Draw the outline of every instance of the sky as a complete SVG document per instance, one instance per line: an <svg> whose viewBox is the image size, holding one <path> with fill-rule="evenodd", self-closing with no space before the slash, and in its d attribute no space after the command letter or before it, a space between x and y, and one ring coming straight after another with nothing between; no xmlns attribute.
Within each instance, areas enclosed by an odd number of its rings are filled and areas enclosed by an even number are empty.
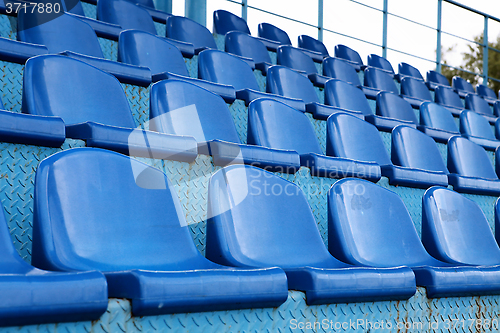
<svg viewBox="0 0 500 333"><path fill-rule="evenodd" d="M392 15L388 15L387 58L397 73L397 65L401 62L406 62L418 68L424 76L427 71L435 69L435 58L437 43L437 0L388 0L388 10ZM324 0L324 28L334 32L324 31L323 41L331 55L336 44L344 44L356 50L365 62L368 55L372 53L382 55L382 28L383 16L381 11L375 9L383 9L383 0ZM257 25L262 22L272 23L288 33L293 45L297 46L297 37L303 33L318 39L318 31L316 27L318 20L318 1L285 0L247 0L248 6L247 22L253 36L257 36ZM462 53L466 51L473 38L483 32L484 26L483 16L467 11L443 1L442 14L442 50L446 51L452 46L452 50L445 52L444 57L450 65L461 66L463 57ZM213 18L213 10L224 9L241 16L241 5L227 0L207 0L207 27L212 32ZM500 0L455 0L460 3L500 19ZM488 19L488 40L495 41L500 34L500 22ZM173 15L184 15L184 0L173 0ZM269 14L257 9L274 13L306 23L302 24ZM404 20L401 17L417 22L425 26Z"/></svg>

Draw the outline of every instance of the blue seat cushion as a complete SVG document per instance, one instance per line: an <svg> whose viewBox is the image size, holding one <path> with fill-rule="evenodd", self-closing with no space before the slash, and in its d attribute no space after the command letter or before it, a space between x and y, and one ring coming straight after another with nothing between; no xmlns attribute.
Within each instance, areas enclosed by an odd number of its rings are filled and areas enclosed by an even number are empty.
<svg viewBox="0 0 500 333"><path fill-rule="evenodd" d="M218 269L203 269L176 271L155 271L135 270L105 273L109 286L109 297L127 298L132 300L132 312L134 316L225 310L259 307L276 307L282 304L288 297L286 276L282 270L277 268L255 269L222 268Z"/></svg>
<svg viewBox="0 0 500 333"><path fill-rule="evenodd" d="M346 113L350 114L364 120L364 115L361 111L349 110L333 106L322 104L315 102L306 104L306 111L312 114L314 119L325 120L331 115L339 112Z"/></svg>
<svg viewBox="0 0 500 333"><path fill-rule="evenodd" d="M496 196L500 195L500 180L487 179L475 177L469 177L460 175L458 174L452 173L448 175L448 180L449 184L453 186L453 190L457 192L476 194L494 195Z"/></svg>
<svg viewBox="0 0 500 333"><path fill-rule="evenodd" d="M393 165L383 165L381 167L382 175L388 178L391 185L397 185L421 188L426 188L435 185L444 186L448 186L448 178L446 173L438 171L432 171Z"/></svg>
<svg viewBox="0 0 500 333"><path fill-rule="evenodd" d="M0 60L22 64L24 65L27 59L34 56L39 55L46 54L49 52L45 46L41 45L26 43L6 38L0 38Z"/></svg>
<svg viewBox="0 0 500 333"><path fill-rule="evenodd" d="M308 267L298 268L291 268L285 269L288 280L288 288L291 289L305 291L306 295L306 301L308 305L335 303L344 303L365 302L387 300L399 300L408 299L416 293L415 276L410 268L401 266L393 268L379 268L355 267L336 269Z"/></svg>
<svg viewBox="0 0 500 333"><path fill-rule="evenodd" d="M300 157L300 161L301 165L310 168L311 172L311 175L315 176L333 178L338 179L348 177L356 177L366 179L375 182L381 178L381 170L379 165L374 162L368 162L356 161L348 158L334 157L316 154L317 153L301 154Z"/></svg>
<svg viewBox="0 0 500 333"><path fill-rule="evenodd" d="M88 147L96 147L116 151L127 155L163 159L169 159L187 162L191 162L195 160L197 156L197 143L193 137L183 136L171 135L138 129L134 129L105 125L93 122L79 123L81 124L70 125L66 127L66 135L71 138L85 140Z"/></svg>
<svg viewBox="0 0 500 333"><path fill-rule="evenodd" d="M292 98L274 94L262 92L250 89L244 89L236 91L236 97L241 100L245 100L245 104L247 107L250 103L252 101L259 98L271 98L277 100L294 108L305 113L306 109L305 103L300 99Z"/></svg>
<svg viewBox="0 0 500 333"><path fill-rule="evenodd" d="M416 124L411 121L403 120L376 115L365 115L365 120L374 125L380 130L382 131L391 132L393 128L399 125L404 125L409 126L413 128L417 128Z"/></svg>

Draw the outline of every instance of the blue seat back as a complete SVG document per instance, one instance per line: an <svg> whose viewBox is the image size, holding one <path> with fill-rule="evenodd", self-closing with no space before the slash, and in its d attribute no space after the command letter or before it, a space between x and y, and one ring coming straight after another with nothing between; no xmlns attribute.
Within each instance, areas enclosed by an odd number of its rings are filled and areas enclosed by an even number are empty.
<svg viewBox="0 0 500 333"><path fill-rule="evenodd" d="M334 247L329 247L330 252L337 258L345 262L371 266L384 267L403 265L412 267L424 265L434 261L423 247L407 209L399 196L392 191L365 180L350 178L352 179L343 179L334 184L328 192L328 238L329 244L339 244Z"/></svg>
<svg viewBox="0 0 500 333"><path fill-rule="evenodd" d="M325 45L320 41L307 35L302 35L298 36L298 47L310 50L321 53L324 57L328 57L329 55L328 51Z"/></svg>
<svg viewBox="0 0 500 333"><path fill-rule="evenodd" d="M408 102L398 95L388 92L382 92L377 95L376 101L377 101L376 113L382 116L401 120L410 121L418 125L418 120L409 102Z"/></svg>
<svg viewBox="0 0 500 333"><path fill-rule="evenodd" d="M313 127L310 121L304 113L282 103L278 101L270 99L258 99L250 103L248 114L248 143L271 148L280 149L294 150L301 154L314 153L324 155L320 146Z"/></svg>
<svg viewBox="0 0 500 333"><path fill-rule="evenodd" d="M493 132L490 124L488 120L479 114L473 111L468 110L464 110L460 115L460 132L467 135L484 138L492 140L496 140L495 136Z"/></svg>
<svg viewBox="0 0 500 333"><path fill-rule="evenodd" d="M373 67L367 67L364 72L364 86L375 88L380 90L385 91L391 92L395 94L399 94L398 89L392 77L387 73L377 68Z"/></svg>
<svg viewBox="0 0 500 333"><path fill-rule="evenodd" d="M195 49L206 47L207 48L217 49L215 41L212 35L208 29L202 25L186 17L175 16L167 17L166 28L166 36L173 39L193 44Z"/></svg>
<svg viewBox="0 0 500 333"><path fill-rule="evenodd" d="M401 81L401 94L427 101L433 101L432 96L428 88L422 80L419 80L412 77L404 77Z"/></svg>
<svg viewBox="0 0 500 333"><path fill-rule="evenodd" d="M493 111L490 106L488 102L478 95L474 94L467 94L465 98L465 108L476 112L482 114L490 116L493 116Z"/></svg>
<svg viewBox="0 0 500 333"><path fill-rule="evenodd" d="M363 65L363 62L358 52L354 50L353 49L341 44L337 44L334 49L334 53L335 57L336 57L348 60L354 62L358 64Z"/></svg>
<svg viewBox="0 0 500 333"><path fill-rule="evenodd" d="M347 82L335 79L332 79L326 82L324 91L325 97L325 104L349 110L359 111L366 115L374 114L362 90L355 86ZM345 64L348 66L353 67L347 64Z"/></svg>
<svg viewBox="0 0 500 333"><path fill-rule="evenodd" d="M357 86L361 86L361 83L355 69L350 65L346 62L338 58L328 57L323 60L323 74L326 76L338 79L352 84Z"/></svg>
<svg viewBox="0 0 500 333"><path fill-rule="evenodd" d="M97 16L98 20L109 23L119 25L123 30L134 29L145 31L153 34L157 33L152 17L147 10L125 0L99 0L97 4Z"/></svg>
<svg viewBox="0 0 500 333"><path fill-rule="evenodd" d="M253 59L255 63L267 63L271 64L271 59L268 51L265 45L259 40L245 33L237 31L232 31L227 33L225 37L225 50L226 52Z"/></svg>
<svg viewBox="0 0 500 333"><path fill-rule="evenodd" d="M192 240L177 193L164 173L135 159L114 152L92 148L79 148L64 151L49 157L41 162L37 171L35 183L35 216L33 232L41 242L32 244L35 251L43 251L45 257L53 268L60 269L115 271L134 269L161 270L159 271L191 269L197 266L201 268L206 261L197 250Z"/></svg>
<svg viewBox="0 0 500 333"><path fill-rule="evenodd" d="M121 62L150 68L152 74L159 74L164 72L168 72L185 76L189 76L182 54L176 46L165 39L149 33L138 30L128 30L120 32L118 47L118 60Z"/></svg>
<svg viewBox="0 0 500 333"><path fill-rule="evenodd" d="M428 127L433 128L440 129L455 133L460 134L451 112L438 104L431 102L424 102L420 107L420 123Z"/></svg>
<svg viewBox="0 0 500 333"><path fill-rule="evenodd" d="M86 16L85 15L82 4L81 4L80 0L74 0L72 1L66 1L64 2L66 6L66 12L82 16Z"/></svg>
<svg viewBox="0 0 500 333"><path fill-rule="evenodd" d="M237 31L245 33L250 35L250 31L246 22L244 19L230 12L223 10L217 10L213 12L213 33L224 35L231 31Z"/></svg>
<svg viewBox="0 0 500 333"><path fill-rule="evenodd" d="M24 72L23 95L23 112L37 115L61 117L67 125L82 123L88 121L108 125L130 128L134 128L135 124L126 95L119 81L113 76L83 62L68 57L56 55L46 55L31 58L27 61Z"/></svg>
<svg viewBox="0 0 500 333"><path fill-rule="evenodd" d="M260 23L258 26L258 36L264 38L274 41L278 42L281 44L286 45L290 45L292 44L289 37L287 33L279 28L271 24L267 23Z"/></svg>
<svg viewBox="0 0 500 333"><path fill-rule="evenodd" d="M154 1L152 0L132 0L132 1L141 5L144 6L154 9L155 9Z"/></svg>
<svg viewBox="0 0 500 333"><path fill-rule="evenodd" d="M417 79L424 80L423 77L418 69L407 63L403 62L400 62L398 66L398 73L403 75L405 76L409 76Z"/></svg>
<svg viewBox="0 0 500 333"><path fill-rule="evenodd" d="M369 161L378 163L380 165L390 165L392 164L379 132L375 126L354 116L342 113L337 113L330 116L327 121L327 138L326 153L330 156L343 157L361 161Z"/></svg>
<svg viewBox="0 0 500 333"><path fill-rule="evenodd" d="M435 99L436 103L455 107L460 108L464 108L464 106L458 94L450 87L442 86L438 86L435 90Z"/></svg>
<svg viewBox="0 0 500 333"><path fill-rule="evenodd" d="M479 85L476 85L476 93L483 97L487 97L493 99L498 99L498 97L494 91L490 88L487 86L482 84L477 84Z"/></svg>
<svg viewBox="0 0 500 333"><path fill-rule="evenodd" d="M448 80L445 76L438 72L430 70L431 71L428 71L426 75L427 81L432 82L436 84L446 86L450 86L450 84Z"/></svg>
<svg viewBox="0 0 500 333"><path fill-rule="evenodd" d="M282 66L273 66L268 69L266 87L267 92L293 98L301 99L306 103L312 103L314 102L319 103L319 98L310 80L305 76L289 68Z"/></svg>
<svg viewBox="0 0 500 333"><path fill-rule="evenodd" d="M391 156L392 162L396 165L418 169L448 173L448 171L444 163L438 148L435 142L432 138L418 130L408 126L400 125L394 128L392 132L392 137Z"/></svg>
<svg viewBox="0 0 500 333"><path fill-rule="evenodd" d="M207 229L207 238L222 237L215 242L225 245L224 253L239 263L254 266L305 267L303 266L321 267L323 263L333 260L323 243L313 215L307 200L302 190L296 185L278 176L261 169L244 165L232 165L219 170L211 177L209 185L208 215L211 216ZM273 193L265 192L265 186L281 190ZM211 247L207 247L207 256L210 256Z"/></svg>
<svg viewBox="0 0 500 333"><path fill-rule="evenodd" d="M422 202L422 240L428 252L439 260L474 265L498 265L500 261L500 250L494 238L486 217L476 202L454 191L440 187L432 187L425 192Z"/></svg>
<svg viewBox="0 0 500 333"><path fill-rule="evenodd" d="M173 80L164 80L156 83L151 87L150 98L150 120L157 131L169 134L193 136L198 142L203 142L217 139L229 142L240 143L238 135L232 118L227 105L221 97L211 92L193 84L181 81Z"/></svg>
<svg viewBox="0 0 500 333"><path fill-rule="evenodd" d="M463 176L472 177L476 177L494 180L498 179L497 175L496 175L491 162L485 150L480 146L465 138L459 136L455 136L450 138L447 144L448 150L447 167L450 173L456 173Z"/></svg>
<svg viewBox="0 0 500 333"><path fill-rule="evenodd" d="M222 84L231 85L237 90L245 89L246 88L259 91L259 87L255 77L251 68L245 61L222 51L216 50L204 50L199 54L198 61L198 74L199 78L213 82Z"/></svg>
<svg viewBox="0 0 500 333"><path fill-rule="evenodd" d="M367 65L382 69L388 71L394 74L394 70L390 62L386 59L375 54L369 54L367 58Z"/></svg>
<svg viewBox="0 0 500 333"><path fill-rule="evenodd" d="M310 56L301 51L301 50L288 45L278 46L277 53L277 64L285 66L296 70L300 70L306 72L306 74L317 74L317 70L313 60Z"/></svg>
<svg viewBox="0 0 500 333"><path fill-rule="evenodd" d="M74 52L99 58L103 58L103 54L96 34L92 27L87 23L82 21L76 17L68 14L63 14L47 21L47 17L35 11L32 14L30 10L18 12L18 30L17 35L19 40L25 42L35 44L45 45L50 53L57 53L70 50Z"/></svg>
<svg viewBox="0 0 500 333"><path fill-rule="evenodd" d="M452 87L458 90L466 91L467 92L471 93L475 93L474 89L471 83L459 76L454 76L452 79Z"/></svg>

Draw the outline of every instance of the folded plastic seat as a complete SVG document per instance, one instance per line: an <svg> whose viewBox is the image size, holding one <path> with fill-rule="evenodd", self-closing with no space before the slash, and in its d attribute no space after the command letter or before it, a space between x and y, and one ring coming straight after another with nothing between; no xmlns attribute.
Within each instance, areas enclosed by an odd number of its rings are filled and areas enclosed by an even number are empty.
<svg viewBox="0 0 500 333"><path fill-rule="evenodd" d="M371 89L365 91L367 98L376 99L379 92L390 92L399 95L399 91L394 81L393 77L384 71L378 68L372 67L367 67L364 71L364 86L371 88Z"/></svg>
<svg viewBox="0 0 500 333"><path fill-rule="evenodd" d="M439 72L430 70L426 74L426 84L429 88L431 90L435 90L436 87L441 86L450 87L450 84L447 78Z"/></svg>
<svg viewBox="0 0 500 333"><path fill-rule="evenodd" d="M375 54L369 54L367 58L367 66L375 67L382 70L388 74L392 77L394 77L395 73L393 68L391 64L387 59L382 57Z"/></svg>
<svg viewBox="0 0 500 333"><path fill-rule="evenodd" d="M494 113L488 102L477 94L468 93L465 97L465 108L473 111L479 114L488 120L492 124L494 124L498 118Z"/></svg>
<svg viewBox="0 0 500 333"><path fill-rule="evenodd" d="M172 39L183 42L193 44L194 48L196 54L206 49L218 49L213 36L207 28L197 22L186 17L176 16L171 16L167 19L166 26L166 36Z"/></svg>
<svg viewBox="0 0 500 333"><path fill-rule="evenodd" d="M320 87L324 87L324 84L331 78L318 74L317 69L312 58L308 54L304 53L301 49L295 48L290 45L283 45L278 47L277 52L277 64L280 65L291 68L300 72L304 72L309 78L314 85Z"/></svg>
<svg viewBox="0 0 500 333"><path fill-rule="evenodd" d="M418 120L410 103L400 96L391 92L382 91L376 95L376 115L369 115L365 117L366 120L376 126L379 130L389 132L396 126L401 124L416 128L418 124Z"/></svg>
<svg viewBox="0 0 500 333"><path fill-rule="evenodd" d="M412 77L407 76L401 79L401 96L411 104L415 108L419 109L422 103L427 102L433 102L432 96L428 88L423 81Z"/></svg>
<svg viewBox="0 0 500 333"><path fill-rule="evenodd" d="M500 141L496 137L487 118L481 114L470 110L464 110L460 115L460 131L462 135L471 141L476 143L480 145L485 149L493 151L500 145Z"/></svg>
<svg viewBox="0 0 500 333"><path fill-rule="evenodd" d="M298 47L301 48L321 53L324 57L329 57L329 54L327 49L323 42L319 41L319 40L314 38L307 35L302 35L298 36Z"/></svg>
<svg viewBox="0 0 500 333"><path fill-rule="evenodd" d="M435 102L449 110L454 116L459 116L464 109L464 105L460 97L451 87L441 86L437 86L435 89Z"/></svg>
<svg viewBox="0 0 500 333"><path fill-rule="evenodd" d="M334 51L334 56L338 58L340 58L346 61L354 67L357 72L366 68L358 52L347 46L340 44L339 44L335 46Z"/></svg>
<svg viewBox="0 0 500 333"><path fill-rule="evenodd" d="M431 137L437 142L443 143L447 143L449 138L456 135L460 135L460 133L453 116L449 110L438 104L431 102L424 102L420 107L420 125L417 126L419 130Z"/></svg>
<svg viewBox="0 0 500 333"><path fill-rule="evenodd" d="M268 50L262 41L246 33L239 31L230 31L225 36L225 52L254 60L255 68L261 71L263 75L267 75L267 69L273 65Z"/></svg>
<svg viewBox="0 0 500 333"><path fill-rule="evenodd" d="M477 94L487 101L490 105L494 105L498 103L499 101L498 96L492 89L487 86L483 84L477 84L476 86L476 90Z"/></svg>
<svg viewBox="0 0 500 333"><path fill-rule="evenodd" d="M471 94L470 93L474 94L476 93L471 83L459 76L454 76L452 79L452 88L458 93L461 98L465 98L467 94Z"/></svg>
<svg viewBox="0 0 500 333"><path fill-rule="evenodd" d="M419 80L424 81L424 79L419 70L413 66L407 63L403 62L402 62L398 64L398 74L395 75L395 77L400 83L402 79L406 77L410 77Z"/></svg>

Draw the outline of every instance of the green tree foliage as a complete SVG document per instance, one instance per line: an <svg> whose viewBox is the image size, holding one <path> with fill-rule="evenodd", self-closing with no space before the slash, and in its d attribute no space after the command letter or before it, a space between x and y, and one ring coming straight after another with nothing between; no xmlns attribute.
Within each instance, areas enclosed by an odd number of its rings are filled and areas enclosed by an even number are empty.
<svg viewBox="0 0 500 333"><path fill-rule="evenodd" d="M463 63L460 68L469 72L461 71L461 70L445 66L448 64L446 60L443 61L442 74L447 77L450 82L453 76L457 75L469 81L474 86L482 81L480 74L483 70L483 34L474 37L474 43L469 43L467 52L462 53L463 59ZM488 71L489 76L500 80L500 53L490 49L488 52ZM500 89L500 82L489 80L487 85L497 93ZM500 50L500 35L495 42L489 42L489 47ZM443 53L442 59L445 59L446 53L453 51L453 45ZM476 74L472 74L467 72L478 73Z"/></svg>

